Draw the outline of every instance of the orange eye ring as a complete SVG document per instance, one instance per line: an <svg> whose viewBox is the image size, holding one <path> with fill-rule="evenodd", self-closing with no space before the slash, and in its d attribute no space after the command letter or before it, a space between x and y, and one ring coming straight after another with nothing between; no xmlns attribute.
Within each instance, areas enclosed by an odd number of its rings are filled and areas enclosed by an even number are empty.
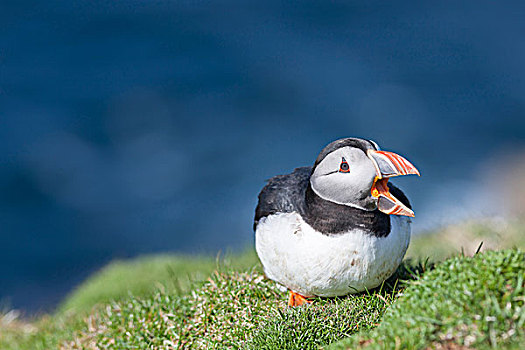
<svg viewBox="0 0 525 350"><path fill-rule="evenodd" d="M341 163L340 166L339 172L345 173L349 173L350 172L350 168L346 160L343 158Z"/></svg>

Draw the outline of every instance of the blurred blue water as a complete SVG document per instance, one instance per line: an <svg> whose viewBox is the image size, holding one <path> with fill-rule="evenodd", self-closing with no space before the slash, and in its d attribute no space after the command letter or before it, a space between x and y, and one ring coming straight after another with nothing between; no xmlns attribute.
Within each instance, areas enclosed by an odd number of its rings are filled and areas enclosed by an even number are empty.
<svg viewBox="0 0 525 350"><path fill-rule="evenodd" d="M490 155L506 147L522 147L525 142L525 40L525 3L518 1L450 1L394 2L254 1L4 1L0 1L0 246L0 299L7 299L12 306L32 311L51 308L77 283L110 259L157 251L196 252L245 247L253 242L251 223L257 195L266 178L312 163L323 145L340 137L357 136L375 139L384 149L398 151L416 164L424 177L397 180L415 203L417 231L479 210L465 192Z"/></svg>

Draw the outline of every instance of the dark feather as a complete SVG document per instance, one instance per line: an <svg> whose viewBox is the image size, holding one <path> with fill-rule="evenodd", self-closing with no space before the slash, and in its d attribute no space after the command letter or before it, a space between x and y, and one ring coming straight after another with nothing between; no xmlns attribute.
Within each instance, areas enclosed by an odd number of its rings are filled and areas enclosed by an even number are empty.
<svg viewBox="0 0 525 350"><path fill-rule="evenodd" d="M259 199L255 214L254 225L254 231L260 219L269 215L277 213L285 213L296 212L300 213L304 211L305 191L308 185L312 168L310 167L301 167L294 170L291 174L275 176L268 181L267 185L263 188L258 197Z"/></svg>

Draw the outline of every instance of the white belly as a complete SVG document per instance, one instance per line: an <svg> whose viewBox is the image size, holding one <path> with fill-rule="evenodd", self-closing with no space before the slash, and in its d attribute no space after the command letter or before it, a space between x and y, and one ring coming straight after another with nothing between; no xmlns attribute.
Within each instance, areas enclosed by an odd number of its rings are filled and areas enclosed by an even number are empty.
<svg viewBox="0 0 525 350"><path fill-rule="evenodd" d="M338 296L358 292L376 287L393 274L403 259L410 240L410 218L403 216L391 216L391 233L386 237L375 237L358 229L343 234L325 235L317 232L296 213L282 213L269 216L260 220L256 230L256 250L264 268L266 275L271 279L304 296Z"/></svg>

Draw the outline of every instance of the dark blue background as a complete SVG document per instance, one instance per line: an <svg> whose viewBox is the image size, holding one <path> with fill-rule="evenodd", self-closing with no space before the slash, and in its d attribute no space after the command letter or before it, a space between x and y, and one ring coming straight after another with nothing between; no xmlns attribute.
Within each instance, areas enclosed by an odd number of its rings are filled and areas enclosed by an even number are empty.
<svg viewBox="0 0 525 350"><path fill-rule="evenodd" d="M416 2L344 1L70 1L0 1L0 299L8 300L11 306L28 310L49 309L88 274L111 259L152 252L211 252L229 247L237 250L253 243L252 217L257 195L266 178L312 163L322 146L339 137L357 136L375 139L384 149L396 151L410 159L421 170L423 177L397 180L411 197L416 211L416 232L481 211L482 192L475 201L469 193L483 165L501 149L524 146L525 140L525 4L521 1L420 1Z"/></svg>

